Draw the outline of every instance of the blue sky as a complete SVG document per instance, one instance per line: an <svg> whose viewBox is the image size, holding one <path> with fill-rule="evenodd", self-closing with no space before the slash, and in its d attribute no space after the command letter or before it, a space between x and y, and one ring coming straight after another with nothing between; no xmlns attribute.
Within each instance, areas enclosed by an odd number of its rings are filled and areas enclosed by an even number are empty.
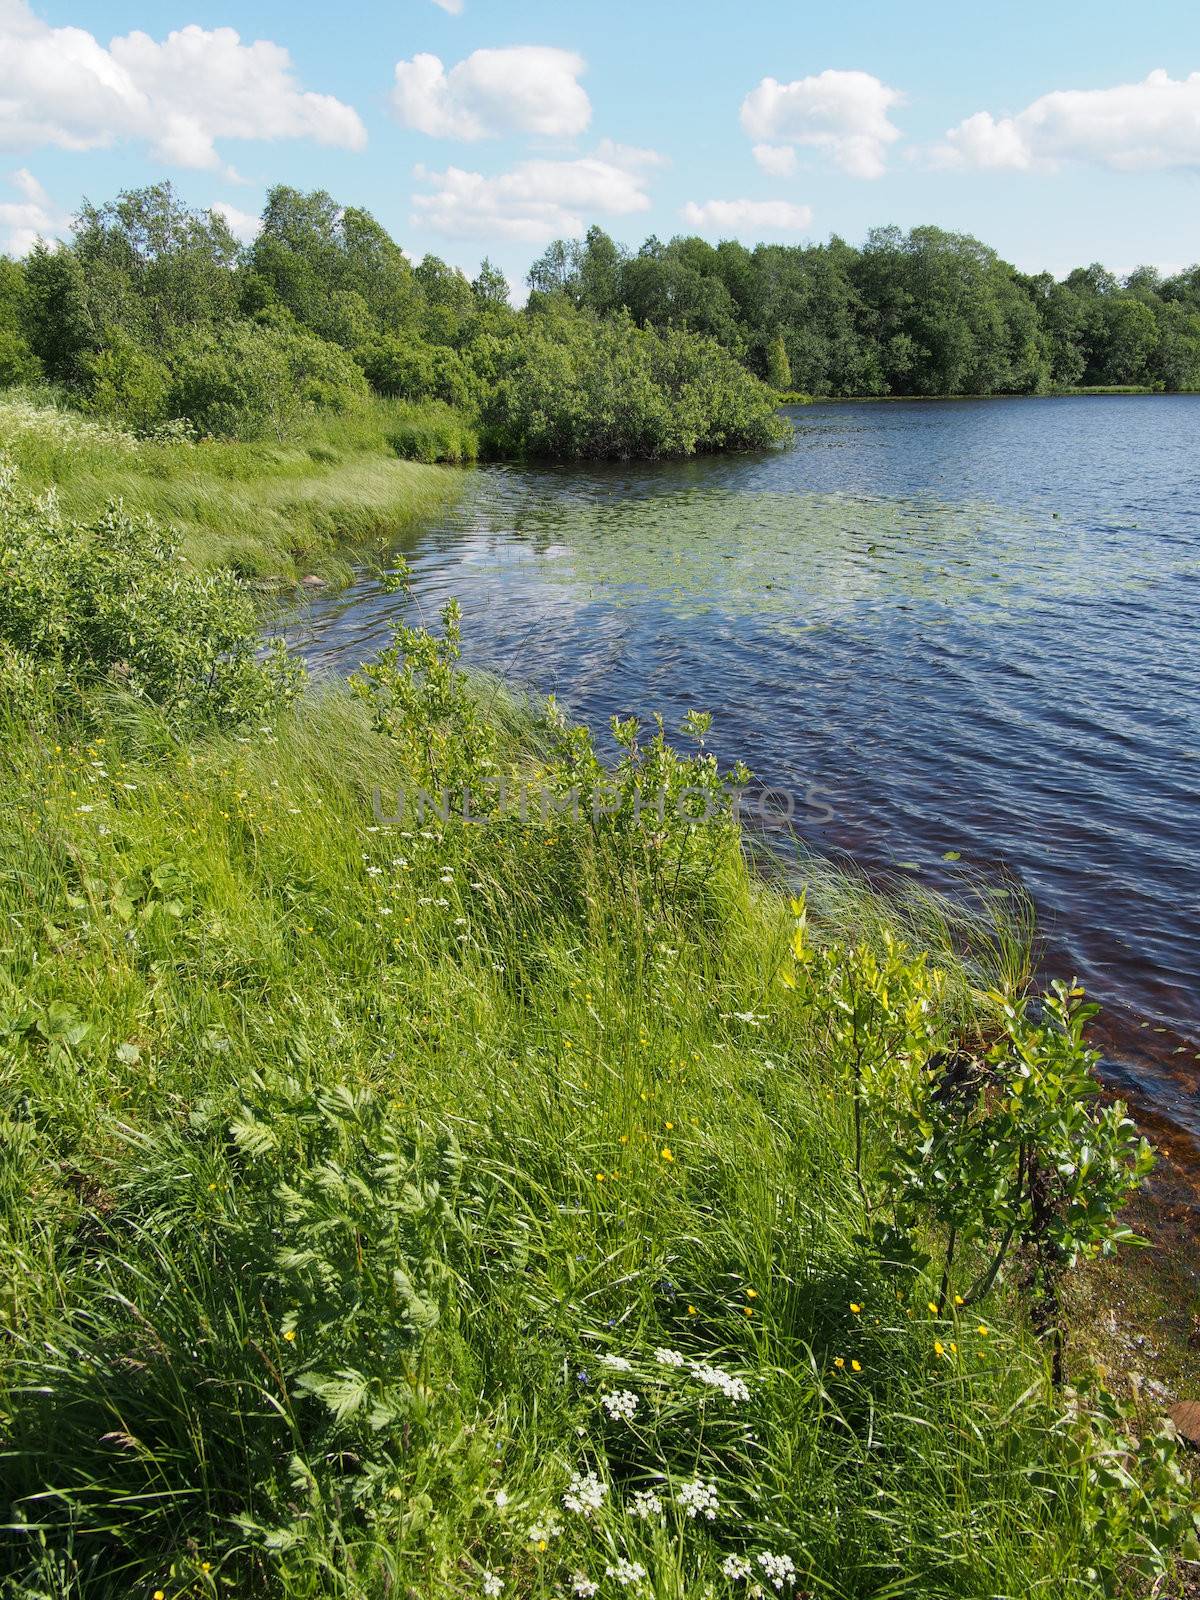
<svg viewBox="0 0 1200 1600"><path fill-rule="evenodd" d="M196 205L220 204L246 233L271 181L327 188L342 201L368 206L415 256L430 250L473 272L485 253L518 282L547 239L595 221L628 242L680 232L787 241L862 237L871 224L931 222L977 234L1023 268L1058 272L1097 258L1123 272L1144 261L1173 269L1200 258L1200 7L1177 0L1132 10L1126 3L992 5L867 2L820 8L796 0L742 5L613 0L603 5L485 0L375 0L339 8L300 0L0 0L0 247L21 250L36 233L61 233L82 194L94 200L166 175Z"/></svg>

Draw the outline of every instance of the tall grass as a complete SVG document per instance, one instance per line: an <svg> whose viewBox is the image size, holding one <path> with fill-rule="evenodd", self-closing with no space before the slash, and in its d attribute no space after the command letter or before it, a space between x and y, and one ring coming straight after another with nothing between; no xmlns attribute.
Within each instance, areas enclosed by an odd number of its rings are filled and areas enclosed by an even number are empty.
<svg viewBox="0 0 1200 1600"><path fill-rule="evenodd" d="M370 793L403 783L397 756L345 694L328 691L274 725L179 745L161 716L114 701L72 734L0 728L0 1445L6 1490L0 1570L18 1595L522 1596L780 1593L831 1596L1079 1596L1138 1591L1120 1521L1144 1493L1132 1478L1111 1496L1113 1435L1082 1400L1056 1399L1018 1307L1002 1296L986 1319L933 1309L920 1271L888 1276L862 1247L849 1105L775 979L793 924L785 899L753 877L735 843L719 849L699 891L675 898L613 876L586 824L376 824ZM809 897L828 926L880 927L884 901L812 866ZM528 770L542 759L526 718L510 705L498 716L500 760ZM944 957L961 944L960 916L923 901L912 925L945 922ZM1009 962L1008 943L973 954L985 966ZM968 994L980 970L959 961L956 993Z"/></svg>
<svg viewBox="0 0 1200 1600"><path fill-rule="evenodd" d="M179 530L190 560L200 571L226 566L251 579L286 581L314 572L334 581L348 578L347 551L387 538L433 513L459 492L454 475L402 457L467 461L474 455L470 435L453 431L438 406L420 408L382 400L343 415L311 418L285 445L177 438L146 439L55 406L50 393L10 391L0 396L0 455L18 467L24 484L36 491L54 490L65 515L91 519L117 498L131 515L148 515Z"/></svg>

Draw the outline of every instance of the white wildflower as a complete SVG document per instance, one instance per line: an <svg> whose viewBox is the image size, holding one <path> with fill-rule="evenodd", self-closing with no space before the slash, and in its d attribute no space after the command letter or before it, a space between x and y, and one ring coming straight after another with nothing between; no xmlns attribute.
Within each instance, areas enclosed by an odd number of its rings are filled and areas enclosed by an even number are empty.
<svg viewBox="0 0 1200 1600"><path fill-rule="evenodd" d="M717 1389L736 1404L750 1400L750 1391L744 1380L708 1363L692 1362L690 1368L691 1374L699 1381L710 1387Z"/></svg>
<svg viewBox="0 0 1200 1600"><path fill-rule="evenodd" d="M528 1537L531 1542L543 1548L553 1539L561 1535L563 1531L563 1525L560 1519L553 1516L549 1516L544 1519L538 1521L531 1525L528 1531Z"/></svg>
<svg viewBox="0 0 1200 1600"><path fill-rule="evenodd" d="M681 1352L667 1347L660 1347L654 1351L656 1361L661 1365L673 1368L682 1368L685 1364L685 1358Z"/></svg>
<svg viewBox="0 0 1200 1600"><path fill-rule="evenodd" d="M625 1587L633 1586L644 1581L647 1576L647 1571L642 1564L619 1557L614 1565L606 1567L606 1576L614 1578L618 1583Z"/></svg>
<svg viewBox="0 0 1200 1600"><path fill-rule="evenodd" d="M572 1584L573 1594L580 1600L592 1600L598 1589L597 1583L591 1580L583 1572L577 1572L573 1575Z"/></svg>
<svg viewBox="0 0 1200 1600"><path fill-rule="evenodd" d="M796 1575L795 1565L789 1556L762 1552L757 1559L766 1576L777 1591L781 1591L786 1581L794 1579Z"/></svg>
<svg viewBox="0 0 1200 1600"><path fill-rule="evenodd" d="M753 1569L748 1559L742 1555L732 1554L722 1563L721 1572L729 1581L742 1581L750 1578Z"/></svg>
<svg viewBox="0 0 1200 1600"><path fill-rule="evenodd" d="M638 1397L635 1392L628 1390L606 1392L601 1397L602 1404L612 1419L632 1423L638 1404Z"/></svg>
<svg viewBox="0 0 1200 1600"><path fill-rule="evenodd" d="M563 1503L566 1509L586 1517L600 1509L607 1493L607 1486L599 1480L594 1472L583 1474L578 1473L573 1476L563 1497Z"/></svg>
<svg viewBox="0 0 1200 1600"><path fill-rule="evenodd" d="M508 1503L508 1493L502 1488L496 1491L494 1498L494 1502L497 1508L503 1509Z"/></svg>
<svg viewBox="0 0 1200 1600"><path fill-rule="evenodd" d="M482 1585L483 1594L491 1600L498 1600L505 1587L505 1581L497 1574L487 1571L484 1575Z"/></svg>
<svg viewBox="0 0 1200 1600"><path fill-rule="evenodd" d="M602 1354L599 1359L600 1364L612 1370L621 1371L628 1371L632 1370L632 1364L628 1359L618 1355Z"/></svg>
<svg viewBox="0 0 1200 1600"><path fill-rule="evenodd" d="M654 1490L640 1490L633 1493L629 1508L631 1515L641 1518L650 1518L658 1516L662 1513L663 1505L661 1498Z"/></svg>
<svg viewBox="0 0 1200 1600"><path fill-rule="evenodd" d="M718 1500L715 1484L698 1477L679 1486L677 1496L678 1502L686 1511L689 1517L694 1519L703 1516L708 1520L714 1520L718 1509Z"/></svg>

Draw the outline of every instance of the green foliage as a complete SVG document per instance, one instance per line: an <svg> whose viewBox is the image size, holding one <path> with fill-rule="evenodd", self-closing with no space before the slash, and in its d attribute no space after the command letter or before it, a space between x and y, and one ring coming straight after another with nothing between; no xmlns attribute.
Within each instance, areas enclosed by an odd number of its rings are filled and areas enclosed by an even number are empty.
<svg viewBox="0 0 1200 1600"><path fill-rule="evenodd" d="M387 440L397 455L404 459L428 463L466 464L477 459L479 444L476 430L460 411L436 401L427 401L419 404L399 405L391 410Z"/></svg>
<svg viewBox="0 0 1200 1600"><path fill-rule="evenodd" d="M81 692L105 682L171 712L176 719L232 722L268 715L293 697L300 684L300 669L277 648L259 660L257 610L232 575L222 571L201 579L185 571L175 537L153 524L136 522L115 506L93 523L64 521L51 501L39 502L22 493L11 472L0 474L0 558L5 582L0 589L0 642L3 646L3 682L27 710L38 687L50 687L65 706L77 702Z"/></svg>
<svg viewBox="0 0 1200 1600"><path fill-rule="evenodd" d="M555 308L531 319L518 333L481 351L476 366L484 440L491 453L564 460L683 456L711 450L766 447L788 434L768 391L715 344L681 332L638 329L624 316L602 320Z"/></svg>
<svg viewBox="0 0 1200 1600"><path fill-rule="evenodd" d="M187 419L201 431L217 437L259 438L270 435L283 441L304 417L320 411L342 412L364 403L367 391L359 369L339 348L301 329L243 322L187 336L175 349L166 404L169 415Z"/></svg>
<svg viewBox="0 0 1200 1600"><path fill-rule="evenodd" d="M165 419L170 375L165 366L148 353L123 331L118 328L110 331L101 349L87 352L82 359L83 389L82 409L95 416L118 422L124 421L137 431L150 432Z"/></svg>
<svg viewBox="0 0 1200 1600"><path fill-rule="evenodd" d="M1134 1238L1120 1211L1152 1168L1151 1151L1119 1101L1101 1105L1094 1068L1100 1056L1085 1045L1084 1026L1097 1008L1082 1004L1082 990L1055 982L1036 1008L996 992L987 997L999 1018L1000 1036L984 1053L973 1053L952 1039L939 1001L944 977L885 933L879 952L869 946L813 945L803 900L797 902L792 965L782 975L849 1075L855 1117L855 1167L864 1210L873 1211L863 1156L872 1126L884 1135L884 1154L879 1165L880 1198L892 1221L875 1229L888 1252L916 1260L919 1227L936 1224L947 1240L938 1305L956 1288L956 1304L968 1307L992 1291L1014 1245L1024 1253L1023 1277L1037 1331L1054 1339L1055 1373L1062 1379L1061 1279L1065 1270ZM963 1249L983 1255L978 1271L958 1285Z"/></svg>

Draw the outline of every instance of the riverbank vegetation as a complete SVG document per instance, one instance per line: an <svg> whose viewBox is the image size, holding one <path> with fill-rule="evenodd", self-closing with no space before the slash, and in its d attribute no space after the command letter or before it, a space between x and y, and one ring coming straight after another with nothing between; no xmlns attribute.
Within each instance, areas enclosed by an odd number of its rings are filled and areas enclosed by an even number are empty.
<svg viewBox="0 0 1200 1600"><path fill-rule="evenodd" d="M189 572L173 536L115 512L76 522L8 474L0 489L0 836L0 1435L6 1492L0 1570L14 1595L65 1596L603 1596L1141 1596L1191 1546L1194 1504L1170 1429L1132 1424L1066 1338L1059 1293L1072 1262L1121 1244L1120 1204L1146 1171L1146 1152L1119 1107L1099 1108L1077 992L1031 1007L1022 929L994 905L990 938L928 896L902 909L815 864L803 897L776 892L752 874L724 800L747 776L717 770L699 713L678 734L614 723L611 761L553 705L529 706L462 672L454 605L433 632L407 628L348 691L314 691L282 652L257 649L257 617L229 574ZM432 805L387 821L420 788ZM499 776L531 804L500 806ZM473 796L472 823L442 793Z"/></svg>
<svg viewBox="0 0 1200 1600"><path fill-rule="evenodd" d="M352 417L369 408L372 395L427 408L390 435L391 451L458 461L477 454L569 460L621 456L685 456L704 451L766 446L787 435L772 396L733 356L703 334L638 326L625 313L597 318L560 300L536 316L509 306L506 281L485 262L474 283L431 256L415 266L367 212L339 208L327 194L273 189L255 243L241 250L219 214L191 212L163 185L125 194L105 207L84 206L71 245L37 246L23 263L0 262L0 385L45 381L86 414L141 434L289 442L316 417Z"/></svg>

